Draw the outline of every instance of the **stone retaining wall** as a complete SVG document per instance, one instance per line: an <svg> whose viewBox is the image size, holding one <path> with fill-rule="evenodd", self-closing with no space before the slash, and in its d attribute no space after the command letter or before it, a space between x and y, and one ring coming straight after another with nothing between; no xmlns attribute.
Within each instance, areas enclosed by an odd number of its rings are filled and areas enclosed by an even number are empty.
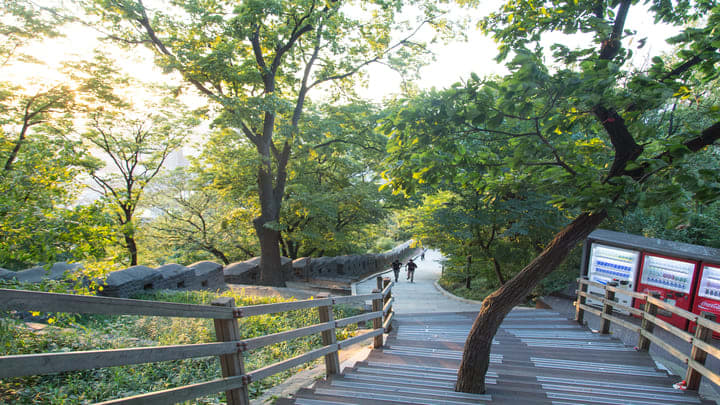
<svg viewBox="0 0 720 405"><path fill-rule="evenodd" d="M140 265L110 273L105 281L105 285L101 295L120 297L127 297L142 291L160 289L176 289L199 290L205 289L214 290L226 288L223 273L223 265L208 261L194 263L188 267L177 264L166 264L155 269Z"/></svg>
<svg viewBox="0 0 720 405"><path fill-rule="evenodd" d="M188 266L177 264L168 264L155 268L140 265L112 272L106 278L101 295L117 297L128 297L134 294L148 290L163 289L214 290L227 288L226 283L237 284L258 284L260 272L260 257L245 261L234 263L224 267L220 264L208 261L199 262ZM356 280L373 273L387 269L395 259L402 260L415 252L416 248L411 247L413 241L408 241L387 252L377 254L349 255L336 257L302 258L294 260L282 257L282 270L287 281L307 281L313 279L337 279ZM0 279L9 279L16 278L20 281L33 283L40 282L43 278L62 279L66 272L79 268L80 264L56 263L47 271L43 266L17 272L0 269Z"/></svg>
<svg viewBox="0 0 720 405"><path fill-rule="evenodd" d="M392 262L397 259L402 260L406 257L411 255L416 249L411 246L413 241L409 241L400 245L389 251L379 254L349 255L334 257L306 258L301 258L297 259L292 262L292 272L285 278L290 281L307 281L311 279L322 278L330 278L338 276L355 280L363 277L389 268Z"/></svg>

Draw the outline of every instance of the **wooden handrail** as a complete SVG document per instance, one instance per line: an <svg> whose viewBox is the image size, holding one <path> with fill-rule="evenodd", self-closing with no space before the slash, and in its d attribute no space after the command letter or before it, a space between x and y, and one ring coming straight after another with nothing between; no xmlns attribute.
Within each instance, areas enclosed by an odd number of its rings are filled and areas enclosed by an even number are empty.
<svg viewBox="0 0 720 405"><path fill-rule="evenodd" d="M238 342L219 342L214 343L134 348L108 350L86 351L19 355L13 355L0 357L0 378L5 378L47 374L61 372L157 362L208 356L216 356L238 352Z"/></svg>
<svg viewBox="0 0 720 405"><path fill-rule="evenodd" d="M630 291L617 287L599 283L580 278L577 294L576 309L576 321L584 323L584 312L588 312L600 317L604 326L608 323L613 323L637 333L641 339L638 345L638 350L648 350L650 343L657 345L688 366L688 370L686 379L687 389L698 390L701 376L707 378L715 384L720 384L720 375L706 368L704 364L707 354L720 359L720 350L702 340L713 331L720 334L720 324L702 316L672 305L647 293L642 293ZM592 286L608 292L619 293L647 302L646 309L630 308L606 297L600 297L587 292L587 286ZM655 313L657 307L695 323L698 330L695 336L659 318ZM691 355L685 354L676 348L662 340L657 334L653 333L654 325L691 344ZM642 318L642 327L611 315L616 307L625 310ZM584 302L588 298L602 302L604 310L593 308ZM699 328L707 328L706 332L701 332ZM606 334L609 330L603 330Z"/></svg>
<svg viewBox="0 0 720 405"><path fill-rule="evenodd" d="M394 301L394 298L390 298L384 305L382 310L383 312L383 314L387 314L391 311L392 305Z"/></svg>
<svg viewBox="0 0 720 405"><path fill-rule="evenodd" d="M0 307L4 310L55 312L61 312L85 314L122 315L136 315L174 317L224 319L234 319L233 308L204 305L175 303L130 299L54 293L20 290L0 289Z"/></svg>
<svg viewBox="0 0 720 405"><path fill-rule="evenodd" d="M98 405L140 405L149 404L153 405L158 404L173 404L192 400L199 397L211 395L224 391L240 388L246 385L246 381L245 376L237 376L235 377L223 378L205 382L159 391L106 401L95 404Z"/></svg>
<svg viewBox="0 0 720 405"><path fill-rule="evenodd" d="M322 306L332 305L334 301L330 298L320 298L322 299L306 300L281 303L267 304L263 304L252 306L235 307L234 309L236 318L242 318L268 314L272 314L303 309L314 308Z"/></svg>
<svg viewBox="0 0 720 405"><path fill-rule="evenodd" d="M372 301L375 307L390 294L392 283L380 292L356 296L332 297L291 302L237 307L232 299L223 297L212 305L184 304L108 297L86 296L18 290L0 289L0 310L34 311L113 315L136 315L214 319L219 342L201 344L161 346L108 350L0 356L0 378L17 377L42 374L211 356L219 356L227 362L240 360L240 375L226 374L226 368L233 365L223 364L223 378L166 390L103 402L103 404L166 404L186 401L224 391L228 393L228 404L247 405L247 385L251 382L267 377L323 356L336 357L339 350L366 339L375 338L375 344L382 343L382 336L392 318L391 299L385 304L386 315L381 306L372 312L335 320L330 309L334 305L356 302ZM235 319L317 307L328 320L318 324L249 339L238 339ZM286 360L244 373L240 353L317 333L324 334L325 346ZM370 320L374 322L374 330L339 342L334 341L335 329ZM327 369L328 373L340 371Z"/></svg>
<svg viewBox="0 0 720 405"><path fill-rule="evenodd" d="M389 294L391 293L392 288L394 284L394 282L390 281L384 288L382 291L382 297L384 298Z"/></svg>
<svg viewBox="0 0 720 405"><path fill-rule="evenodd" d="M364 321L368 321L373 319L381 317L383 314L380 312L370 312L363 314L345 318L335 321L335 327L338 328L353 324L359 323Z"/></svg>

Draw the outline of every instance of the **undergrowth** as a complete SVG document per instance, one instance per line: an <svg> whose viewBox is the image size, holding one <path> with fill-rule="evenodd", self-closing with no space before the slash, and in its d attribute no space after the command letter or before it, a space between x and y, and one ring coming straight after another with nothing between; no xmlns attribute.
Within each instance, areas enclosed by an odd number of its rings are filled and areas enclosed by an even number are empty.
<svg viewBox="0 0 720 405"><path fill-rule="evenodd" d="M124 315L119 316L43 314L37 313L25 314L0 312L0 355L9 355L110 349L215 342L215 333L212 319L178 318ZM208 381L222 377L218 357L209 357L164 362L6 379L0 380L0 403L27 404L43 403L52 404L85 404ZM320 322L316 308L239 319L239 326L242 338L250 338L311 325ZM322 346L321 335L317 334L266 347L244 354L245 370L250 371L299 355ZM251 297L229 291L221 293L202 291L160 291L136 297L140 299L195 304L208 304L219 296L233 296L237 306L244 306L282 302L290 300L274 297ZM250 395L253 399L299 370L319 364L319 360L250 384ZM361 310L351 307L338 306L334 309L335 320L358 314ZM224 393L198 399L192 403L213 404L225 402ZM342 340L353 335L356 325L337 330L337 339ZM42 322L42 326L27 322L28 317Z"/></svg>

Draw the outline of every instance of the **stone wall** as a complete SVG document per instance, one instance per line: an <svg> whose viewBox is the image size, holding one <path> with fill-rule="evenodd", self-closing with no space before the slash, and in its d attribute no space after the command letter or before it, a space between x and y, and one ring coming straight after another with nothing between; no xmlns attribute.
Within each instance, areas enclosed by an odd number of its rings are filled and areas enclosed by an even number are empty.
<svg viewBox="0 0 720 405"><path fill-rule="evenodd" d="M290 281L307 281L313 279L331 278L338 277L353 280L357 280L374 273L388 269L394 260L402 260L414 253L417 249L412 247L412 241L408 241L385 253L358 255L348 255L335 257L301 258L292 261L292 272L288 273L286 279Z"/></svg>
<svg viewBox="0 0 720 405"><path fill-rule="evenodd" d="M188 266L177 264L168 264L155 268L140 265L112 272L106 278L101 295L117 297L127 297L143 291L161 289L183 289L194 290L205 289L214 290L227 288L226 283L237 284L258 284L260 272L259 265L260 259L256 257L247 261L234 263L224 267L220 264L208 261L199 262ZM377 254L349 255L336 257L302 258L294 260L282 257L282 269L287 281L307 281L313 279L331 279L356 280L368 275L387 269L395 259L401 260L415 253L416 248L411 247L412 241L408 241L387 252ZM0 269L0 279L9 279L16 278L20 281L33 283L40 282L43 278L62 279L67 272L79 268L81 264L70 264L61 262L53 264L49 269L39 267L17 272Z"/></svg>
<svg viewBox="0 0 720 405"><path fill-rule="evenodd" d="M205 261L186 266L175 264L168 264L155 268L140 265L117 271L111 272L104 281L103 291L99 291L99 295L118 297L128 297L134 294L148 290L161 289L179 289L196 290L205 289L214 290L227 288L224 280L223 266L214 262ZM16 272L0 268L0 279L16 279L21 282L30 283L37 283L45 279L62 280L67 272L71 272L81 267L79 263L70 264L63 262L53 264L48 270L42 266ZM103 284L101 279L99 284Z"/></svg>
<svg viewBox="0 0 720 405"><path fill-rule="evenodd" d="M67 272L71 272L81 267L80 263L73 263L59 262L53 264L49 269L44 266L38 266L28 269L16 272L0 268L0 280L5 279L10 280L14 278L21 282L30 283L36 283L40 282L44 279L59 280L63 279Z"/></svg>
<svg viewBox="0 0 720 405"><path fill-rule="evenodd" d="M119 297L127 297L139 292L158 289L195 290L209 289L214 290L226 288L223 275L223 265L208 261L201 261L186 267L178 264L166 264L155 269L140 265L110 273L106 279L104 288L100 295Z"/></svg>

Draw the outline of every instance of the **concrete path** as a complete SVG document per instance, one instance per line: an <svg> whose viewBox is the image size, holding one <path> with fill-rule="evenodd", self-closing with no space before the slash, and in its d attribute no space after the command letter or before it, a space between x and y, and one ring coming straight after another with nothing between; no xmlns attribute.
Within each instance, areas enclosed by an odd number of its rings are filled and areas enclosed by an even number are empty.
<svg viewBox="0 0 720 405"><path fill-rule="evenodd" d="M459 299L444 293L435 285L441 274L442 266L440 262L443 258L439 251L433 250L428 250L425 255L425 259L415 258L418 267L415 272L414 283L410 283L406 278L405 260L397 283L393 286L392 293L395 300L393 307L397 315L415 313L448 312L478 312L481 306L479 302ZM375 276L355 284L353 289L357 295L368 294L377 287ZM394 273L389 269L383 276L388 277L394 280Z"/></svg>

